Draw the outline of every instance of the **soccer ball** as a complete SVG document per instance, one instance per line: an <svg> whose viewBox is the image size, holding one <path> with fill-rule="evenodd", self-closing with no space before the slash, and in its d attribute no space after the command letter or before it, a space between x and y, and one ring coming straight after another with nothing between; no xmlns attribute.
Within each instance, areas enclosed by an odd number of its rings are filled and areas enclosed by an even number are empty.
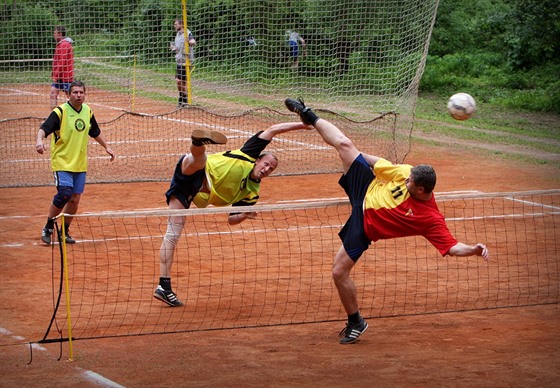
<svg viewBox="0 0 560 388"><path fill-rule="evenodd" d="M476 109L476 103L473 97L466 93L457 93L450 97L447 106L449 112L452 117L457 120L464 120L468 119L475 113Z"/></svg>

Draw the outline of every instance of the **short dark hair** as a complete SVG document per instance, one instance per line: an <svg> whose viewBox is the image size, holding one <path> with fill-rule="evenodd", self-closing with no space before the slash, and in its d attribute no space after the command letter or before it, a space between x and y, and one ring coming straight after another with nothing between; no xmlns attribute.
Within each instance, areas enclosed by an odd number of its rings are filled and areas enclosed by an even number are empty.
<svg viewBox="0 0 560 388"><path fill-rule="evenodd" d="M279 162L278 158L274 153L267 151L263 151L258 157L256 160L260 160L262 158L267 155L271 155L276 161L277 163Z"/></svg>
<svg viewBox="0 0 560 388"><path fill-rule="evenodd" d="M84 89L84 93L86 90L85 86L83 82L79 81L76 80L71 83L69 88L69 92L71 92L72 88L75 87L82 87Z"/></svg>
<svg viewBox="0 0 560 388"><path fill-rule="evenodd" d="M435 187L436 183L436 175L435 171L432 166L426 165L419 165L412 168L411 172L411 176L412 180L416 186L420 186L424 188L424 192L428 194L432 192Z"/></svg>
<svg viewBox="0 0 560 388"><path fill-rule="evenodd" d="M62 36L66 36L66 30L65 26L61 25L57 25L59 26L55 26L55 30L59 32Z"/></svg>

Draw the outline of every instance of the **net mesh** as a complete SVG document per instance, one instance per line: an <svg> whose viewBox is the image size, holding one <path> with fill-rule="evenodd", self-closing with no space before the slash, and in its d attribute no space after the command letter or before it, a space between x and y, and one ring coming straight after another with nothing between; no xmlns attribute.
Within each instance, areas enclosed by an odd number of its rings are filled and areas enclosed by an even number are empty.
<svg viewBox="0 0 560 388"><path fill-rule="evenodd" d="M235 226L227 225L227 209L216 208L179 211L155 211L90 214L76 216L72 225L72 236L78 240L76 245L66 245L67 252L72 330L75 339L261 326L342 320L346 317L331 278L332 260L341 243L337 234L349 215L350 208L346 202L324 201L320 203L257 206L259 217ZM451 232L462 242L486 242L491 252L491 259L487 263L480 257L442 257L424 238L412 237L377 241L362 257L351 273L358 289L360 310L365 317L382 317L498 308L555 303L560 303L560 190L551 191L460 195L438 195L438 204L446 219ZM171 308L152 297L159 275L159 249L167 224L167 218L170 214L187 216L184 233L177 245L172 276L174 289L186 305L180 308ZM66 309L61 307L52 314L59 328L67 324ZM45 333L45 339L58 339L61 334L53 331ZM55 281L60 278L60 268L55 260L53 271ZM67 303L62 292L60 305Z"/></svg>
<svg viewBox="0 0 560 388"><path fill-rule="evenodd" d="M424 69L426 54L438 4L437 0L400 0L350 1L304 0L296 2L259 1L212 2L198 0L185 2L186 26L196 39L189 83L190 104L223 116L264 108L283 112L284 98L303 96L315 109L328 109L352 121L368 122L390 112L393 119L378 124L391 134L394 148L386 156L398 163L405 157L412 125L419 81ZM170 45L175 36L174 20L183 16L182 2L178 0L147 1L103 0L93 1L47 0L39 2L24 0L5 4L0 10L0 31L3 41L0 50L0 119L31 117L45 118L50 112L51 72L55 42L53 36L54 26L63 25L73 42L75 78L86 83L88 104L92 106L98 122L105 123L113 121L124 111L153 115L167 114L176 108L178 95L174 78L176 62ZM297 66L289 44L290 32L297 32L306 43L299 42ZM35 132L40 122L10 124L28 131ZM64 93L59 93L58 103L65 101ZM138 120L129 116L119 122ZM150 124L137 124L140 129Z"/></svg>
<svg viewBox="0 0 560 388"><path fill-rule="evenodd" d="M289 112L281 113L267 109L257 109L237 115L221 115L196 107L189 107L161 115L151 115L123 113L113 120L100 124L104 135L117 155L116 160L111 163L104 149L92 138L88 147L89 162L87 177L89 183L145 181L166 181L171 179L174 167L180 156L188 152L191 141L190 135L194 129L212 129L220 131L228 137L228 144L221 146L208 146L207 153L239 148L254 134L276 123L297 120L297 116ZM49 151L42 155L38 154L33 147L42 120L37 118L7 120L0 122L0 187L41 186L51 184ZM278 155L280 163L274 174L287 175L336 172L340 170L340 160L335 150L324 142L315 130L300 130L276 136L266 150ZM362 152L383 155L391 160L403 159L410 148L410 139L401 139L392 126L395 115L385 115L367 122L355 122L328 111L317 110L321 117L334 121L350 136Z"/></svg>
<svg viewBox="0 0 560 388"><path fill-rule="evenodd" d="M327 0L304 0L295 2L260 1L214 2L198 0L185 2L187 27L196 39L192 74L194 102L209 103L206 98L216 94L233 101L240 96L249 96L260 108L272 95L301 93L329 105L344 101L365 115L386 111L401 111L409 114L423 68L438 1L414 0L337 1ZM11 97L24 105L32 95L35 102L44 104L46 95L38 86L49 84L51 64L54 46L53 26L64 25L74 45L76 78L99 89L90 97L99 102L122 103L123 107L144 109L143 103L132 100L139 95L175 103L173 80L175 57L169 46L175 37L174 20L183 17L181 0L137 1L107 0L75 2L68 0L34 2L25 0L5 5L2 9L2 34L4 41L0 54L3 84L22 85L37 91L37 96L23 93ZM299 41L297 66L288 40L293 31L306 43ZM122 99L104 95L102 91L118 93ZM228 109L220 104L217 109Z"/></svg>

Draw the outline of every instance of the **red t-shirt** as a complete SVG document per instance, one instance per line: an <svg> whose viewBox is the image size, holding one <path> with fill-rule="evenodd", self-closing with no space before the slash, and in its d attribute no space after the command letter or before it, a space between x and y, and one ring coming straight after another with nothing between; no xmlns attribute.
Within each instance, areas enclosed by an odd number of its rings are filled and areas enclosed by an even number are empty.
<svg viewBox="0 0 560 388"><path fill-rule="evenodd" d="M443 215L438 208L433 195L429 201L422 201L412 198L407 190L405 181L410 175L412 165L395 165L384 159L380 159L374 166L375 178L370 185L367 192L364 205L364 230L367 236L371 241L417 235L425 237L442 255L446 255L451 247L457 244L457 240L453 237L448 228Z"/></svg>
<svg viewBox="0 0 560 388"><path fill-rule="evenodd" d="M58 42L54 53L52 71L52 80L55 82L59 81L67 83L72 82L74 77L74 73L73 69L74 67L73 48L71 43L67 39L63 39Z"/></svg>

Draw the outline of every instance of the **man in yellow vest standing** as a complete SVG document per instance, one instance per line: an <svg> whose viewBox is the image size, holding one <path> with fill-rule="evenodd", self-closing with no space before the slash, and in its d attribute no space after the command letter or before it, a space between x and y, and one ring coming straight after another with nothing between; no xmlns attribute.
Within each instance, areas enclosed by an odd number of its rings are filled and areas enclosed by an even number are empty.
<svg viewBox="0 0 560 388"><path fill-rule="evenodd" d="M55 108L38 130L36 145L36 149L39 154L43 154L46 150L46 146L42 141L51 134L51 165L57 190L49 209L47 222L42 231L41 238L45 244L51 244L54 227L54 218L63 212L69 214L76 214L81 195L85 187L87 167L88 163L87 152L89 137L94 138L106 151L110 156L112 162L116 157L103 136L93 113L88 105L84 103L86 90L84 84L79 81L75 81L70 84L69 93L69 101ZM75 241L69 234L69 228L72 218L68 216L65 220L65 226L66 243L74 245Z"/></svg>

